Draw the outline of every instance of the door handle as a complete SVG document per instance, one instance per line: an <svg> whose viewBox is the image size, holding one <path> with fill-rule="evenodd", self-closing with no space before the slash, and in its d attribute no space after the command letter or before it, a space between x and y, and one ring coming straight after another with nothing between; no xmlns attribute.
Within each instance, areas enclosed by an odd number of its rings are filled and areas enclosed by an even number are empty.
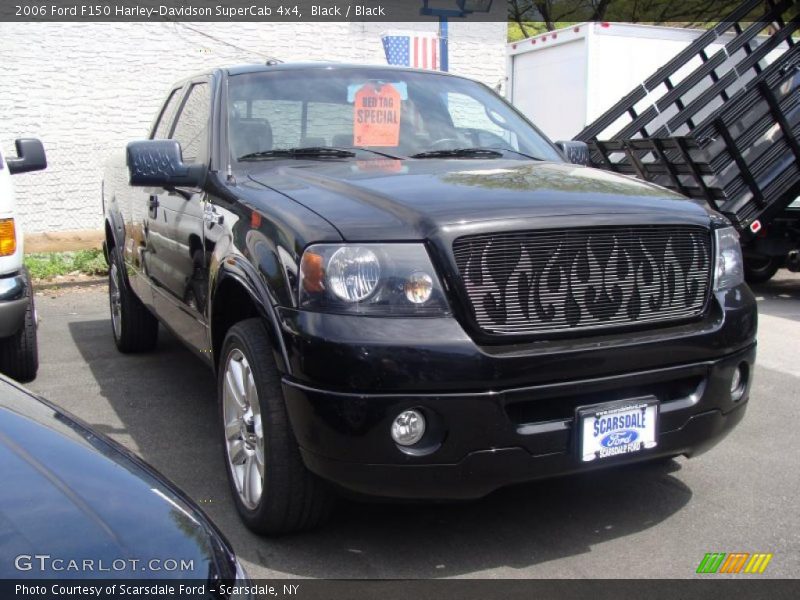
<svg viewBox="0 0 800 600"><path fill-rule="evenodd" d="M158 197L155 195L150 195L147 204L148 209L148 213L151 218L156 218L157 214L157 209L159 205Z"/></svg>

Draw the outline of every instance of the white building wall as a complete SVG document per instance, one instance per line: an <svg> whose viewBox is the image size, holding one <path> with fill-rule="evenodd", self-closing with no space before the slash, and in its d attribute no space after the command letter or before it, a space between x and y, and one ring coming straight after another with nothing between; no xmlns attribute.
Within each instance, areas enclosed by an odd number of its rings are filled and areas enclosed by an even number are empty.
<svg viewBox="0 0 800 600"><path fill-rule="evenodd" d="M102 228L100 186L103 165L110 152L123 147L130 140L145 136L155 113L172 81L209 67L258 62L271 55L285 61L324 60L386 64L379 33L392 29L436 31L435 23L305 23L301 24L251 23L1 23L0 30L0 142L6 154L13 154L13 139L22 136L41 137L47 152L49 167L45 172L15 176L19 217L25 232L36 232ZM452 22L449 31L450 72L480 80L494 88L505 76L506 23Z"/></svg>

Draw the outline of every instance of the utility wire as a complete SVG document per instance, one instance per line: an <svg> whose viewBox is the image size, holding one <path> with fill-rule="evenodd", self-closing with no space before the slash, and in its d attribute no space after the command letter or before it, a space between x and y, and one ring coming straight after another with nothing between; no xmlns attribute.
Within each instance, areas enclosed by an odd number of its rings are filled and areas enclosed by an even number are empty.
<svg viewBox="0 0 800 600"><path fill-rule="evenodd" d="M258 56L263 60L279 62L280 63L284 61L275 57L263 54L250 49L244 48L212 35L194 27L188 25L182 22L175 21L174 24L208 38L218 43L235 49L241 52L247 53Z"/></svg>

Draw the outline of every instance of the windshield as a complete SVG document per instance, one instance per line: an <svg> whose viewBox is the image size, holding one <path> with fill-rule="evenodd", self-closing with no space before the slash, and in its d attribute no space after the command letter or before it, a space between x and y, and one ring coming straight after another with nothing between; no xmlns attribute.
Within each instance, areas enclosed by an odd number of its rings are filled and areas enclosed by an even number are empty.
<svg viewBox="0 0 800 600"><path fill-rule="evenodd" d="M495 156L511 158L563 161L549 142L486 87L469 80L439 74L376 68L313 68L237 75L230 77L228 90L229 145L233 161L243 161L308 156L309 152L286 154L286 150L331 148L367 150L377 158L418 156L423 159L447 155L449 150L461 150L453 158L485 158ZM475 148L497 150L493 152L463 152ZM338 156L329 152L320 156Z"/></svg>

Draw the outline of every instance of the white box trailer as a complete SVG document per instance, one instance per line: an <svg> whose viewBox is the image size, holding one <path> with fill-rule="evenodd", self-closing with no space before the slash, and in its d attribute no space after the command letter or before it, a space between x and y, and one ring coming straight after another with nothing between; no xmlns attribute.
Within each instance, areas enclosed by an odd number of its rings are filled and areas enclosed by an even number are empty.
<svg viewBox="0 0 800 600"><path fill-rule="evenodd" d="M702 30L620 23L588 22L546 33L508 44L508 53L506 97L553 140L569 140L702 34ZM684 67L688 74L699 65L692 63ZM725 44L721 38L719 44L710 48L713 53Z"/></svg>

